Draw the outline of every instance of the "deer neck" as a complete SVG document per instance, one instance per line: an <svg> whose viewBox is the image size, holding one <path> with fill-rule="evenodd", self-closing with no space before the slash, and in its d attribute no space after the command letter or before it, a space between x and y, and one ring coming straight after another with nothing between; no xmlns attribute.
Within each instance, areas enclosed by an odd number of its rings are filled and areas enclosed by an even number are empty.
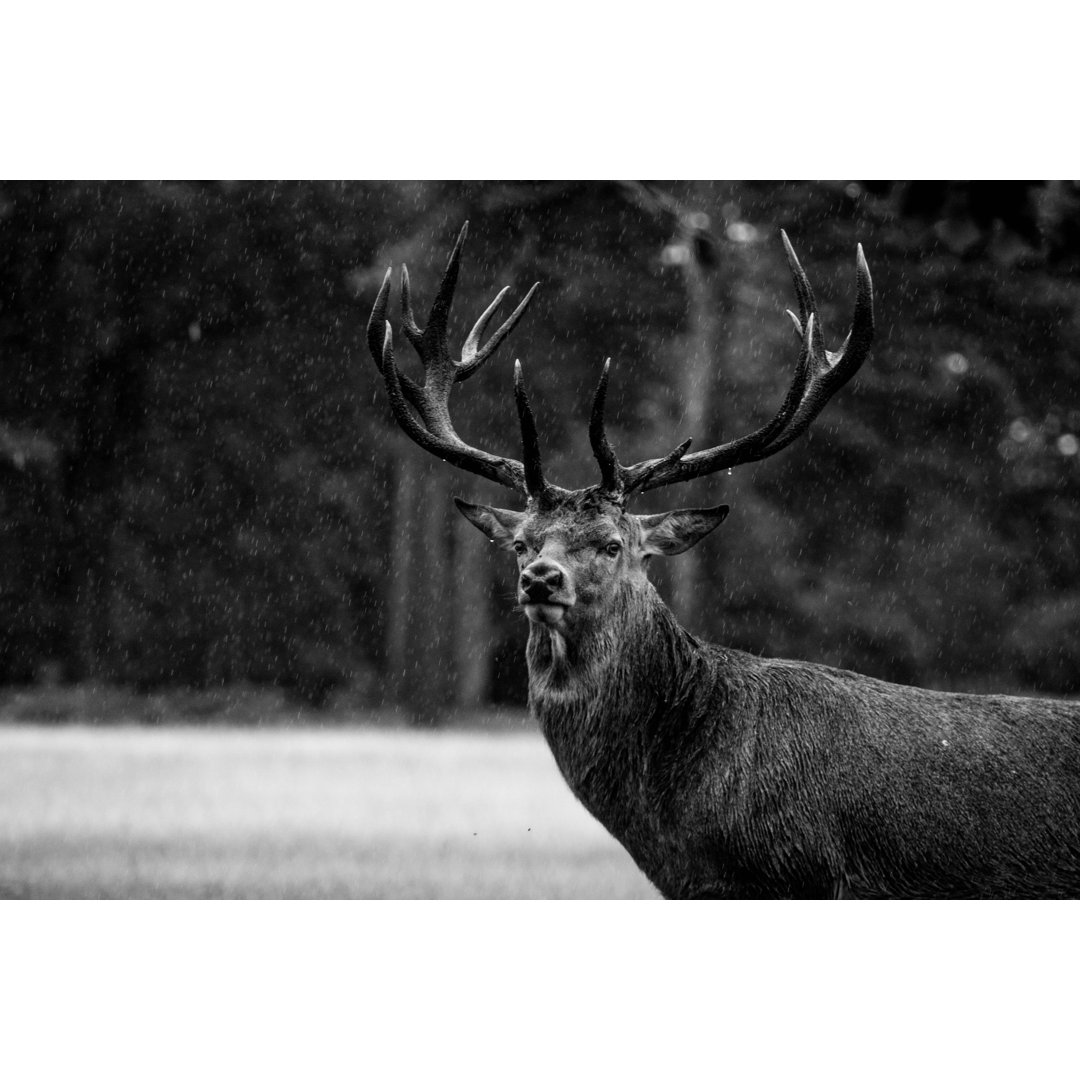
<svg viewBox="0 0 1080 1080"><path fill-rule="evenodd" d="M616 611L607 611L604 621L558 637L548 627L532 625L528 647L530 707L568 785L585 806L632 854L648 875L654 871L649 863L656 797L648 785L662 774L666 746L693 737L700 685L701 647L679 624L648 582L640 594L621 597Z"/></svg>
<svg viewBox="0 0 1080 1080"><path fill-rule="evenodd" d="M701 647L679 624L648 580L623 590L601 617L583 617L569 632L537 624L531 627L527 650L531 706L543 726L545 718L564 712L597 720L612 712L623 713L637 703L672 696L694 665Z"/></svg>

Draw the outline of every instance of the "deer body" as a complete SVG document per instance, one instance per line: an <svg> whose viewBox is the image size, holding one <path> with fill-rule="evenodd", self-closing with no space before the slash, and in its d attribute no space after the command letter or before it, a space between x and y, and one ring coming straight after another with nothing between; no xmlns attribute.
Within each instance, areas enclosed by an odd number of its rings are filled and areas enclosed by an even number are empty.
<svg viewBox="0 0 1080 1080"><path fill-rule="evenodd" d="M531 623L527 652L531 710L570 789L631 855L664 897L760 898L1080 896L1080 707L1059 701L944 693L907 687L816 664L764 658L698 641L680 625L645 576L646 559L697 541L724 518L701 510L636 518L604 500L574 493L546 508L518 513L458 502L463 512L496 543L519 552L519 598Z"/></svg>
<svg viewBox="0 0 1080 1080"><path fill-rule="evenodd" d="M547 627L533 625L528 648L531 708L567 783L590 812L622 843L648 878L668 898L1066 897L1080 895L1080 720L1076 707L1056 701L943 693L914 689L815 664L767 659L695 641L655 596L634 606L604 670L578 680L568 668L561 679L579 691L550 690L554 665Z"/></svg>
<svg viewBox="0 0 1080 1080"><path fill-rule="evenodd" d="M861 248L858 259L858 295L851 331L837 353L826 351L811 286L784 236L800 308L792 317L802 346L794 378L778 413L759 430L723 445L688 455L689 440L665 456L626 467L619 463L603 428L608 368L605 364L594 400L589 438L602 475L600 485L572 492L549 484L542 473L536 429L519 366L515 365L515 395L522 431L523 463L466 445L454 430L448 410L449 392L488 359L521 315L535 288L482 347L483 330L506 291L481 315L457 362L448 356L446 322L465 234L462 230L424 331L414 321L405 271L402 277L402 325L425 365L423 385L397 371L387 313L389 270L369 321L368 340L398 422L416 443L454 465L511 488L527 498L524 511L457 502L462 513L492 541L518 556L518 601L531 624L527 652L530 706L564 779L586 808L619 840L663 895L671 898L1080 897L1080 706L1067 702L925 691L806 662L767 659L698 641L679 624L646 577L651 557L679 555L719 526L729 511L725 506L637 516L625 508L632 494L768 457L795 441L869 354L873 333L872 287Z"/></svg>

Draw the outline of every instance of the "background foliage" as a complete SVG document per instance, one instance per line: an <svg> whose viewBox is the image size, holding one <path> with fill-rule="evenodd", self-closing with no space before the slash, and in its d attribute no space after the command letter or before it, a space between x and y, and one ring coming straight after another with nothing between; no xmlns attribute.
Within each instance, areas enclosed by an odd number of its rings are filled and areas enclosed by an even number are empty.
<svg viewBox="0 0 1080 1080"><path fill-rule="evenodd" d="M451 332L457 343L502 284L514 303L537 280L542 290L511 341L453 400L460 431L479 446L517 456L509 361L522 358L540 421L548 475L566 487L595 482L586 433L589 396L604 357L613 356L612 435L624 460L655 456L690 434L699 446L748 431L778 406L797 352L783 309L795 301L776 232L786 227L816 288L829 345L839 343L851 313L856 242L862 242L874 276L879 326L874 356L799 442L773 460L641 499L642 511L726 500L734 509L719 536L658 571L659 585L693 631L745 649L839 664L893 680L953 688L1077 692L1080 682L1080 188L1071 183L695 183L0 184L0 355L6 392L0 405L0 680L9 683L98 681L148 689L270 683L318 705L344 695L371 704L397 702L428 723L447 706L524 700L523 625L512 609L512 571L453 510L450 494L507 504L509 493L432 461L398 432L363 342L367 315L386 266L408 262L419 309L426 310L459 225L472 222Z"/></svg>

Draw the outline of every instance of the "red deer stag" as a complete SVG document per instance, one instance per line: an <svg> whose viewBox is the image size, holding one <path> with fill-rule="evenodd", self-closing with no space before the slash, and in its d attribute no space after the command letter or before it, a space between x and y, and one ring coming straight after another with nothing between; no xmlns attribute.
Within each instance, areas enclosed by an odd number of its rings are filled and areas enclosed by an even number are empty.
<svg viewBox="0 0 1080 1080"><path fill-rule="evenodd" d="M605 433L606 363L595 394L589 431L602 482L573 492L554 486L543 475L536 428L518 362L513 384L522 435L523 462L492 455L461 440L447 411L450 391L487 361L521 316L536 287L484 345L480 340L506 289L478 319L457 361L450 357L445 330L466 230L462 229L423 331L413 318L407 270L401 276L402 329L424 362L422 385L396 368L388 316L389 269L368 322L368 341L398 423L419 446L457 467L504 485L526 499L523 511L457 502L459 509L485 536L518 557L518 599L531 625L527 649L530 707L570 788L667 898L1040 898L1080 896L1080 706L1059 701L935 692L893 684L817 664L765 658L698 641L680 626L645 575L651 555L677 556L723 522L727 506L637 516L626 509L633 494L764 459L796 440L869 355L873 334L872 284L860 246L857 257L857 296L851 330L837 353L826 350L811 285L783 233L798 302L801 345L792 383L776 415L755 433L688 455L689 439L664 457L621 465Z"/></svg>

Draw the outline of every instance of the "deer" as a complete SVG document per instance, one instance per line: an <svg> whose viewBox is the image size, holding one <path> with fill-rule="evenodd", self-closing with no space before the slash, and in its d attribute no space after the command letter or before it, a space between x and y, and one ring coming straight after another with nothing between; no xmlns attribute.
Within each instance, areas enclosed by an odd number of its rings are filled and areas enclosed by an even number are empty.
<svg viewBox="0 0 1080 1080"><path fill-rule="evenodd" d="M730 509L725 505L634 515L627 507L636 494L766 459L796 441L869 356L874 336L873 285L861 244L856 251L856 301L849 332L836 352L827 349L813 290L786 233L780 231L800 312L789 312L800 345L793 378L778 410L760 429L692 454L688 438L664 456L622 465L606 433L605 410L611 360L605 361L593 399L588 431L601 482L577 491L555 486L543 474L537 428L519 361L514 363L513 390L521 435L522 461L469 446L455 431L447 404L452 390L488 361L526 311L539 282L485 342L486 328L510 288L504 288L478 319L455 360L449 352L447 324L468 224L454 246L423 330L414 318L407 266L400 274L401 326L425 369L422 383L398 368L388 315L392 268L384 276L367 325L368 344L396 421L414 443L453 466L512 490L525 507L509 509L454 500L461 513L492 542L517 557L517 601L528 622L529 709L572 793L623 847L664 899L920 899L1066 898L1080 896L1080 705L1066 700L946 692L901 685L811 662L770 658L700 641L680 625L646 575L650 558L683 554L721 525Z"/></svg>

